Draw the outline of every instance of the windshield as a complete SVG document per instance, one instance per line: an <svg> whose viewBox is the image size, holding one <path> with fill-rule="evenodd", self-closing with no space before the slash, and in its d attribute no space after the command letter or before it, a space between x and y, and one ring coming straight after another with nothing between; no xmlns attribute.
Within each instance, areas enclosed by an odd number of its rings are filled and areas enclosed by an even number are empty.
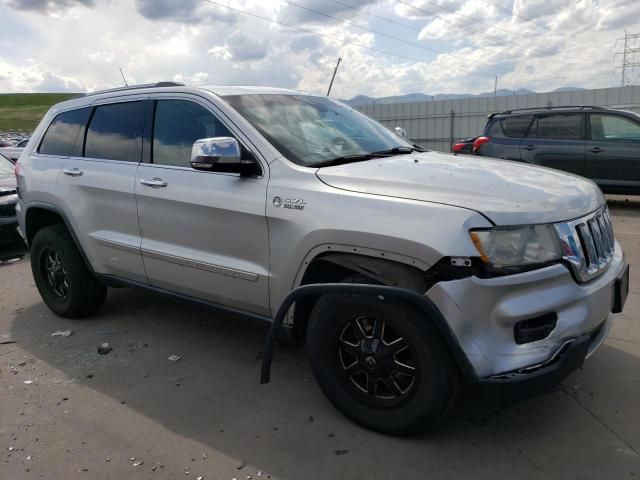
<svg viewBox="0 0 640 480"><path fill-rule="evenodd" d="M328 98L305 95L250 94L223 97L227 102L251 123L258 131L288 159L300 165L309 166L346 156L364 155L396 148L412 148L410 144L378 123L347 106Z"/></svg>

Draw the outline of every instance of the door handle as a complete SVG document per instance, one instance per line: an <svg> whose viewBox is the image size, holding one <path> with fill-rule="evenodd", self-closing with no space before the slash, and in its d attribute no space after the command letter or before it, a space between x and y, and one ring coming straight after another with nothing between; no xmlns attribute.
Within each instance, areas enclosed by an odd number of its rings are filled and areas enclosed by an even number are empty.
<svg viewBox="0 0 640 480"><path fill-rule="evenodd" d="M74 176L80 176L83 174L82 170L81 170L77 168L67 169L66 168L62 170L65 175Z"/></svg>
<svg viewBox="0 0 640 480"><path fill-rule="evenodd" d="M523 149L530 151L535 150L537 147L534 145L528 145Z"/></svg>
<svg viewBox="0 0 640 480"><path fill-rule="evenodd" d="M599 153L603 152L603 149L599 147L595 147L591 149L590 148L590 152L595 153Z"/></svg>
<svg viewBox="0 0 640 480"><path fill-rule="evenodd" d="M161 179L161 178L156 177L152 179L141 179L140 182L143 185L158 188L162 188L167 186L167 182Z"/></svg>

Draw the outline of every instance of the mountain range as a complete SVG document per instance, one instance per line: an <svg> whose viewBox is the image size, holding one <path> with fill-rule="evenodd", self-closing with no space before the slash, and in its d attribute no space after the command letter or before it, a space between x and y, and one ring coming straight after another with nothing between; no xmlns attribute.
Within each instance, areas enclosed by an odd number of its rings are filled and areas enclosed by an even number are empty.
<svg viewBox="0 0 640 480"><path fill-rule="evenodd" d="M373 103L380 104L402 103L424 101L429 101L450 100L472 98L482 97L501 96L524 95L537 93L528 89L522 88L517 90L500 89L495 92L494 91L477 94L438 94L432 95L421 93L411 93L403 95L382 97L371 97L363 95L358 95L348 100L342 100L346 103L352 106L364 105ZM584 90L582 88L572 87L563 87L553 90L553 92L572 91Z"/></svg>

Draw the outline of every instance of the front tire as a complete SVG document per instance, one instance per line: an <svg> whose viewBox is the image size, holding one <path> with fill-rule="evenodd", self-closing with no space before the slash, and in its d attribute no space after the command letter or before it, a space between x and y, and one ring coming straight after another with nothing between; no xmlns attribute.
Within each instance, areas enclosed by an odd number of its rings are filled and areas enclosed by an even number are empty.
<svg viewBox="0 0 640 480"><path fill-rule="evenodd" d="M419 432L432 425L448 411L456 396L459 378L457 369L439 334L420 311L408 304L357 295L327 294L319 299L310 316L307 334L307 346L311 367L321 389L338 410L357 423L372 430L393 435L405 435Z"/></svg>
<svg viewBox="0 0 640 480"><path fill-rule="evenodd" d="M81 318L91 314L101 307L105 300L107 292L107 288L96 280L85 264L81 255L64 225L53 225L39 230L34 237L31 247L31 267L34 279L39 292L46 305L55 313L63 317L72 318Z"/></svg>

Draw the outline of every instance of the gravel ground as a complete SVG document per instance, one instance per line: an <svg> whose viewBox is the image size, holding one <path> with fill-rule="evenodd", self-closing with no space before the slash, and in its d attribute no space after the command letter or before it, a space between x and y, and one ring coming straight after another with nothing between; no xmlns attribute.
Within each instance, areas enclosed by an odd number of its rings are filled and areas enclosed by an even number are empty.
<svg viewBox="0 0 640 480"><path fill-rule="evenodd" d="M401 439L374 434L347 421L327 402L314 381L302 350L278 349L270 385L258 383L261 350L268 326L251 320L230 317L131 290L111 290L105 307L92 320L72 321L56 317L43 305L33 283L28 259L0 266L0 341L16 341L0 345L0 475L1 479L51 478L56 479L165 478L246 479L250 478L321 479L369 478L388 479L514 478L619 479L640 478L640 201L610 198L617 238L622 242L632 266L631 291L624 313L618 316L608 340L587 363L550 394L523 402L499 413L489 411L477 395L471 394L456 405L449 420L432 432L416 437ZM114 349L107 355L97 355L97 347L107 341ZM71 336L50 336L57 331L71 330ZM167 359L171 354L183 357L175 363Z"/></svg>

